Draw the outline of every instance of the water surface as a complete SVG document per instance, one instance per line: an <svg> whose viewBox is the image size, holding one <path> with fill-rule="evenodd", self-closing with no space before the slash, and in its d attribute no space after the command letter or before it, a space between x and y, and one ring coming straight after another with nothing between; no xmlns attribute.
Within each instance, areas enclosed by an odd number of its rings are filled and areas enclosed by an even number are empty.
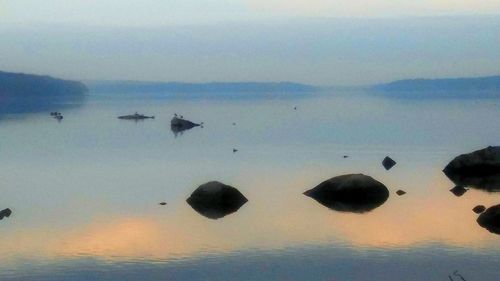
<svg viewBox="0 0 500 281"><path fill-rule="evenodd" d="M6 114L0 120L0 208L11 208L14 214L0 222L0 280L390 280L446 280L456 269L468 280L499 281L500 237L480 227L471 209L478 204L489 206L500 203L500 194L471 189L459 198L448 191L455 185L440 171L456 155L497 144L500 137L500 108L496 99L398 99L354 93L326 93L296 96L283 94L249 96L219 95L214 97L150 94L90 93L80 104L62 109L64 118L60 123L49 117L49 112ZM346 173L365 173L384 183L390 189L390 197L382 206L368 213L360 214L336 212L301 194L328 178ZM217 180L238 188L250 200L240 210L219 220L212 220L198 214L185 201L196 187L210 180ZM205 125L177 134L171 131L169 121L175 112ZM153 120L135 122L115 118L136 111L157 117ZM389 171L384 170L380 162L388 154L399 163ZM401 188L408 193L400 197L394 193ZM167 206L157 205L164 200Z"/></svg>

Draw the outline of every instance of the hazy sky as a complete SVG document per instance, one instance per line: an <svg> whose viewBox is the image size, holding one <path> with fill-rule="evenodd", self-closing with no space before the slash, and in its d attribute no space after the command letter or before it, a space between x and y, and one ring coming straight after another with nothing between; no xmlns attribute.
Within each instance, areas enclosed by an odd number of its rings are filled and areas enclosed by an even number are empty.
<svg viewBox="0 0 500 281"><path fill-rule="evenodd" d="M0 0L0 70L42 73L69 78L86 79L175 80L179 81L288 80L318 84L363 84L409 77L440 77L500 74L500 0L423 0L417 1L395 0L142 0Z"/></svg>
<svg viewBox="0 0 500 281"><path fill-rule="evenodd" d="M171 23L202 23L214 21L237 20L254 20L279 17L283 18L290 17L377 17L456 15L498 14L500 10L500 1L496 0L370 0L43 0L0 0L1 10L0 23L83 23L97 25L151 25Z"/></svg>

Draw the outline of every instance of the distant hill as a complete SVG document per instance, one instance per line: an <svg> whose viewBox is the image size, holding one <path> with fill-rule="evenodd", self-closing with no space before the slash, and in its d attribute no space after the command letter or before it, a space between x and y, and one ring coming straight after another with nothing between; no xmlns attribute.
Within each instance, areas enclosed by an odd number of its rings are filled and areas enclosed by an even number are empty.
<svg viewBox="0 0 500 281"><path fill-rule="evenodd" d="M309 92L316 91L317 87L303 84L288 82L230 82L226 83L222 82L200 83L163 82L148 82L126 81L90 81L85 83L92 92L114 92L118 93L129 92L154 92L177 93L233 93L278 92Z"/></svg>
<svg viewBox="0 0 500 281"><path fill-rule="evenodd" d="M390 83L376 85L372 87L373 90L394 92L395 91L469 91L491 91L500 92L500 76L489 76L491 77L467 78L436 79L412 79L395 81Z"/></svg>
<svg viewBox="0 0 500 281"><path fill-rule="evenodd" d="M15 97L30 96L42 97L43 96L81 95L87 91L87 87L81 82L59 79L48 76L44 76L20 73L12 73L0 71L0 96L11 96Z"/></svg>
<svg viewBox="0 0 500 281"><path fill-rule="evenodd" d="M87 87L81 82L59 79L48 76L33 75L29 74L4 72L0 71L0 118L4 114L38 112L53 110L76 106L83 102Z"/></svg>

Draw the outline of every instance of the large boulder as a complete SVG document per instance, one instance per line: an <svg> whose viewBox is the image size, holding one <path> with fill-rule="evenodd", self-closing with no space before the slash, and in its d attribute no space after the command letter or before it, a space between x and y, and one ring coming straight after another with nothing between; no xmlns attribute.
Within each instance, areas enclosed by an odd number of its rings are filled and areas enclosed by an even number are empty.
<svg viewBox="0 0 500 281"><path fill-rule="evenodd" d="M323 205L329 208L337 211L346 212L362 213L370 211L382 205L389 198L389 192L386 186L369 176L361 174L348 174L332 178L321 183L317 186L303 193L314 199Z"/></svg>
<svg viewBox="0 0 500 281"><path fill-rule="evenodd" d="M479 225L493 233L498 234L500 234L500 204L496 205L489 208L478 217L477 221Z"/></svg>
<svg viewBox="0 0 500 281"><path fill-rule="evenodd" d="M206 217L213 219L218 219L235 212L248 201L244 195L234 187L216 181L212 181L199 186L186 201L195 210Z"/></svg>
<svg viewBox="0 0 500 281"><path fill-rule="evenodd" d="M456 185L467 186L475 188L482 189L489 191L500 191L500 146L489 147L466 154L459 155L455 158L445 167L443 171Z"/></svg>

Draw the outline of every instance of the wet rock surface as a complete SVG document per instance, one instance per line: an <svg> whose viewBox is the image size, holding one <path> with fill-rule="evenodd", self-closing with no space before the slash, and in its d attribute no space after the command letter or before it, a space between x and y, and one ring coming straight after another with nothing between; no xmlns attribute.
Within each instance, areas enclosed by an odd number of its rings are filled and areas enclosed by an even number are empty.
<svg viewBox="0 0 500 281"><path fill-rule="evenodd" d="M1 212L0 210L0 220L4 219L6 217L11 217L9 216L13 213L12 212L10 208L5 208L7 209L3 209Z"/></svg>
<svg viewBox="0 0 500 281"><path fill-rule="evenodd" d="M398 190L397 192L396 190L396 194L399 196L406 195L404 194L408 193L402 190Z"/></svg>
<svg viewBox="0 0 500 281"><path fill-rule="evenodd" d="M396 165L396 161L395 161L391 158L388 156L384 158L382 162L383 167L387 170L389 170Z"/></svg>
<svg viewBox="0 0 500 281"><path fill-rule="evenodd" d="M476 214L480 214L483 213L486 209L486 207L482 205L478 205L476 206L472 209L474 213L475 212Z"/></svg>
<svg viewBox="0 0 500 281"><path fill-rule="evenodd" d="M454 194L455 196L460 197L464 195L468 190L462 186L458 185L453 188L451 190L450 188L450 192Z"/></svg>
<svg viewBox="0 0 500 281"><path fill-rule="evenodd" d="M173 117L171 121L171 128L172 132L176 135L185 131L191 129L195 127L201 126L203 124L198 124L182 118L177 117Z"/></svg>
<svg viewBox="0 0 500 281"><path fill-rule="evenodd" d="M478 224L482 227L493 233L498 234L500 234L500 204L496 205L489 208L480 215L477 220Z"/></svg>
<svg viewBox="0 0 500 281"><path fill-rule="evenodd" d="M240 191L233 187L216 181L212 181L199 186L186 201L196 211L206 217L212 219L218 219L235 212L249 200L240 192Z"/></svg>
<svg viewBox="0 0 500 281"><path fill-rule="evenodd" d="M321 204L331 209L338 211L345 212L362 213L370 211L382 205L389 198L389 192L386 186L369 176L361 174L348 174L332 178L321 183L317 186L303 193L314 199Z"/></svg>
<svg viewBox="0 0 500 281"><path fill-rule="evenodd" d="M491 192L496 192L500 191L500 146L492 146L469 153L460 155L453 159L443 170L447 177L456 184L484 190Z"/></svg>

